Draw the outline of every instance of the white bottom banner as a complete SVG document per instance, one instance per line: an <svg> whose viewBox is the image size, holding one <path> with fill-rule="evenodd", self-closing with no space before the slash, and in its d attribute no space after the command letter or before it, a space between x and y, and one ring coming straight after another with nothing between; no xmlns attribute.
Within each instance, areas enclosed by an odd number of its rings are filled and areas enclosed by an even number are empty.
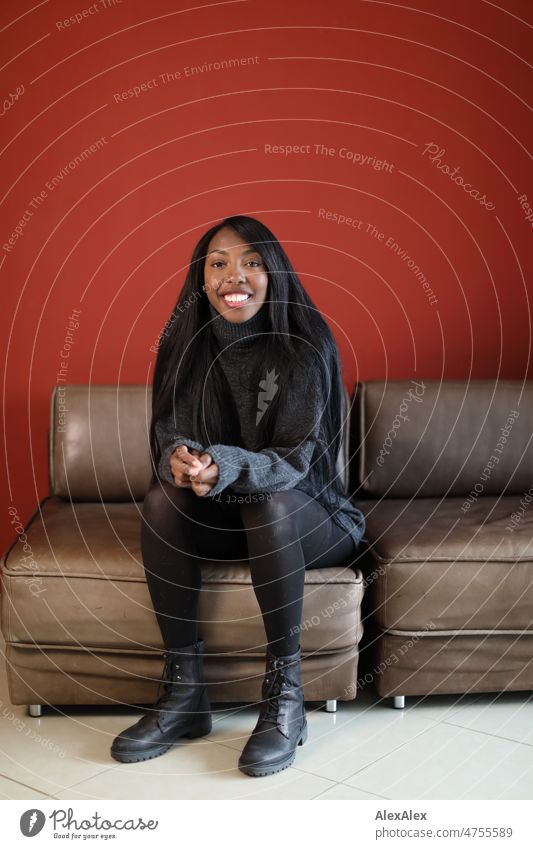
<svg viewBox="0 0 533 849"><path fill-rule="evenodd" d="M318 800L305 801L151 800L59 801L39 799L33 807L27 800L7 800L0 803L3 845L11 847L28 846L28 839L36 837L35 846L59 845L63 842L128 846L151 845L157 840L169 840L174 847L197 841L199 847L226 845L259 849L287 844L293 836L300 846L326 846L337 840L349 847L429 847L479 846L530 849L532 844L529 801L495 800L449 801L368 801Z"/></svg>

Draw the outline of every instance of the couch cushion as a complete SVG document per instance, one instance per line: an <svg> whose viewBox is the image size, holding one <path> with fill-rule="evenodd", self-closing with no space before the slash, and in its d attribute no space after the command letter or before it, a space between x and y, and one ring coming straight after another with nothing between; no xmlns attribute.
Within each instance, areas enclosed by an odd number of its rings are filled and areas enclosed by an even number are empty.
<svg viewBox="0 0 533 849"><path fill-rule="evenodd" d="M532 486L533 442L531 431L531 420L533 408L533 381L499 380L417 380L371 381L357 385L351 419L351 442L354 459L351 469L351 491L360 490L372 497L422 497L483 495L518 494Z"/></svg>
<svg viewBox="0 0 533 849"><path fill-rule="evenodd" d="M151 414L151 386L135 385L74 385L56 386L51 399L51 420L49 450L51 493L70 500L89 501L115 501L142 500L148 488L151 477L149 445L149 430Z"/></svg>
<svg viewBox="0 0 533 849"><path fill-rule="evenodd" d="M430 628L463 632L468 629L498 631L533 630L533 503L530 510L523 510L523 498L516 496L479 498L463 513L464 498L386 499L356 502L366 515L367 533L375 563L374 572L364 577L371 588L372 606L380 629L418 631Z"/></svg>
<svg viewBox="0 0 533 849"><path fill-rule="evenodd" d="M91 647L160 649L162 645L145 578L140 549L140 503L71 503L53 496L45 501L26 531L31 559L18 542L5 554L3 566L2 630L7 642L48 644L57 646L78 645ZM241 561L221 563L205 560L201 565L203 585L199 613L201 632L209 651L264 651L265 640L263 624L251 582L249 567ZM313 569L306 572L301 646L307 651L337 652L357 645L362 634L359 609L363 592L362 574L348 567Z"/></svg>

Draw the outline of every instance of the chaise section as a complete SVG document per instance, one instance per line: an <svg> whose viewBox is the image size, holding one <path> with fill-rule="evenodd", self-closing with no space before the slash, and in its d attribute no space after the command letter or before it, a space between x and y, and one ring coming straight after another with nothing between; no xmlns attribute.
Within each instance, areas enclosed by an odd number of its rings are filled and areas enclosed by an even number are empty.
<svg viewBox="0 0 533 849"><path fill-rule="evenodd" d="M533 689L533 497L526 497L533 480L532 432L533 386L507 380L495 389L491 381L447 382L425 381L417 400L411 393L413 381L387 383L373 382L359 389L354 406L360 448L355 467L357 497L354 502L366 514L368 549L371 561L366 573L365 615L372 621L373 634L371 663L380 696L428 695L434 693L488 692ZM403 406L405 419L394 418Z"/></svg>

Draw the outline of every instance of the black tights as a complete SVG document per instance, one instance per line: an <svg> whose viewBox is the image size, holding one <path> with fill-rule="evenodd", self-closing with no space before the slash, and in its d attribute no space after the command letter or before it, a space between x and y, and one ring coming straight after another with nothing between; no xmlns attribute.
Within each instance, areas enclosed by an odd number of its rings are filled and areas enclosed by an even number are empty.
<svg viewBox="0 0 533 849"><path fill-rule="evenodd" d="M143 503L141 533L141 550L147 583L165 647L169 649L188 646L199 639L197 617L201 575L199 558L226 560L246 560L249 564L253 586L261 611L269 648L276 656L287 656L298 650L302 611L305 569L341 565L356 553L353 539L338 526L320 503L301 491L293 489L279 492L250 495L248 503L228 502L221 493L220 499L198 496L189 488L180 488L166 482L157 481L151 485Z"/></svg>

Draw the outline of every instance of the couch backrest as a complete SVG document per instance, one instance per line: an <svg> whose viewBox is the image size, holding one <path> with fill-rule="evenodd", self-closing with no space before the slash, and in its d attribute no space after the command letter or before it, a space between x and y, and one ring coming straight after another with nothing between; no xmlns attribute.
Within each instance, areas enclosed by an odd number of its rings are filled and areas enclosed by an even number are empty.
<svg viewBox="0 0 533 849"><path fill-rule="evenodd" d="M351 447L350 489L362 497L414 497L484 495L523 492L533 483L533 381L497 380L407 380L373 381L357 384L352 402L350 443Z"/></svg>
<svg viewBox="0 0 533 849"><path fill-rule="evenodd" d="M51 398L50 457L50 478L52 494L74 501L119 501L142 500L148 488L151 476L149 456L149 430L151 411L151 387L143 385L66 385L55 387Z"/></svg>
<svg viewBox="0 0 533 849"><path fill-rule="evenodd" d="M151 477L149 446L149 429L151 417L151 385L66 385L55 387L51 399L51 419L49 447L50 482L52 494L74 501L141 501L146 493ZM346 425L336 466L345 484L348 478L350 397L345 388L345 412Z"/></svg>

